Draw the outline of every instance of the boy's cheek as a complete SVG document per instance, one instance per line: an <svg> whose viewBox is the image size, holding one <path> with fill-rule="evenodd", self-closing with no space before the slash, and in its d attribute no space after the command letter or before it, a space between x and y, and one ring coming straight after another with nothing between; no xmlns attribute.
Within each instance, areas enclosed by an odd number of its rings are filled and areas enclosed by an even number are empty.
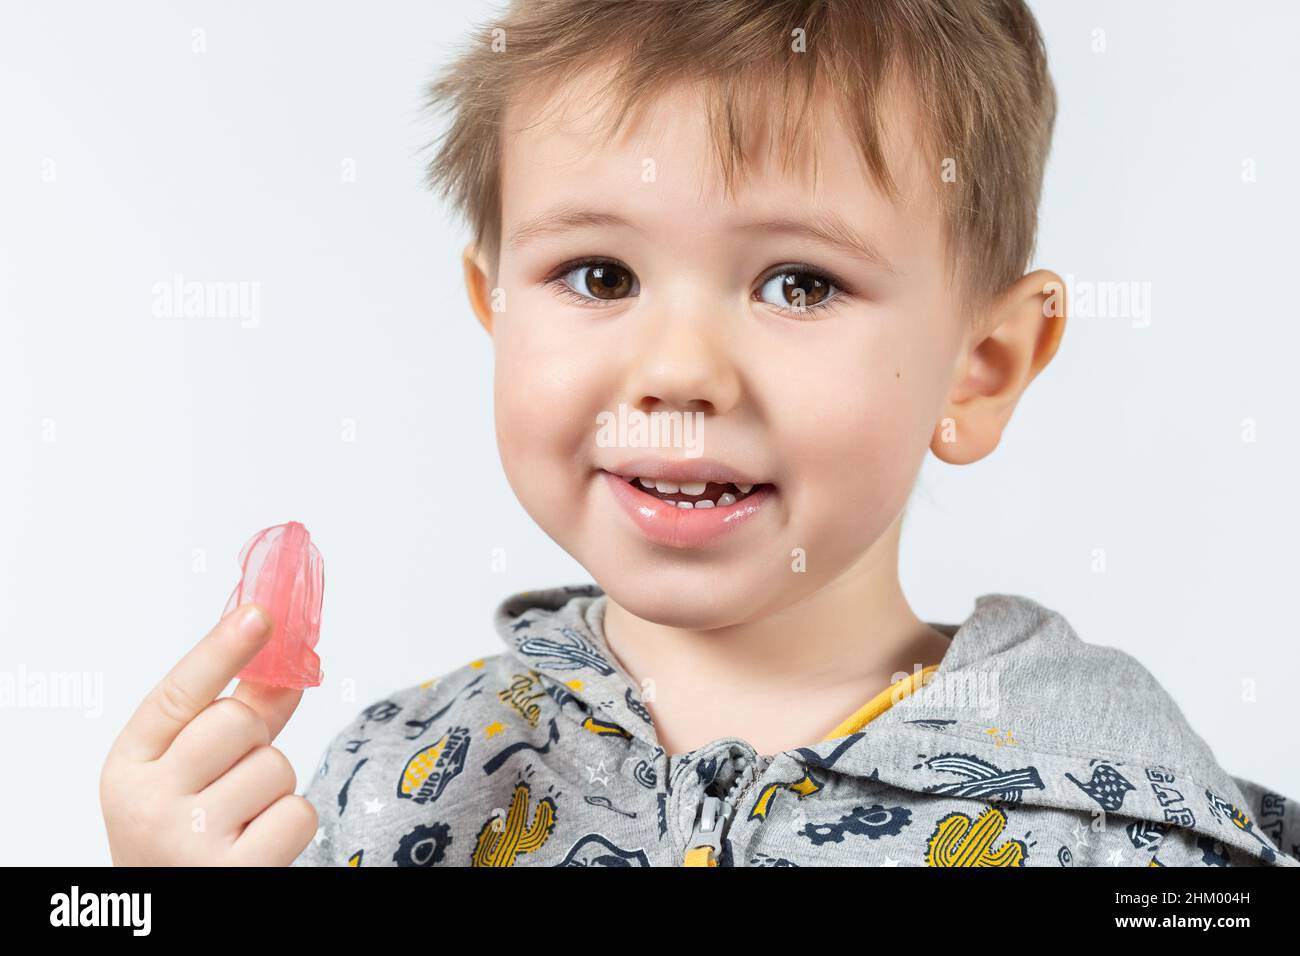
<svg viewBox="0 0 1300 956"><path fill-rule="evenodd" d="M908 496L933 432L918 396L890 376L867 372L860 363L856 368L843 370L842 384L830 389L823 384L807 394L816 398L783 405L767 437L777 443L769 450L787 480L788 503L796 512L791 516L798 521L800 511L807 520L834 522L836 513L864 516L877 512L892 519L892 509L901 509Z"/></svg>
<svg viewBox="0 0 1300 956"><path fill-rule="evenodd" d="M597 409L585 407L592 393L581 384L581 368L558 356L517 356L508 349L498 351L494 382L494 415L498 450L508 482L531 517L546 530L563 514L557 514L575 506L580 483L591 479L600 460L595 442Z"/></svg>
<svg viewBox="0 0 1300 956"><path fill-rule="evenodd" d="M817 417L804 422L787 422L783 429L785 439L781 451L789 477L783 490L787 520L799 546L821 555L822 567L833 575L849 565L886 532L908 500L927 446L930 430L918 427L915 408L896 401L889 389L869 389L842 401L830 401Z"/></svg>

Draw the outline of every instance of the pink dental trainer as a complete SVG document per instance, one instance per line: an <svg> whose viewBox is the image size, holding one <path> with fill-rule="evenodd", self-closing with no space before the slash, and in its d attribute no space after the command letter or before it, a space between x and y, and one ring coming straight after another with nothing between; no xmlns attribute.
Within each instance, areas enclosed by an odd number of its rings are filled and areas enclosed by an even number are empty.
<svg viewBox="0 0 1300 956"><path fill-rule="evenodd" d="M313 650L318 641L323 590L323 560L304 525L292 521L262 530L245 544L239 555L242 575L225 608L224 614L245 603L257 603L271 615L275 623L272 638L239 673L237 678L279 687L302 688L318 686L323 678L319 657Z"/></svg>

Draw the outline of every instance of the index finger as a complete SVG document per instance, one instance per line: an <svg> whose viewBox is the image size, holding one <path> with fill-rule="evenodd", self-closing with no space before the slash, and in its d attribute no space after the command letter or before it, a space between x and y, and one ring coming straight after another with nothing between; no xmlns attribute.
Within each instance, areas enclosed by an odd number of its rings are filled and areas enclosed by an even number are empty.
<svg viewBox="0 0 1300 956"><path fill-rule="evenodd" d="M221 693L229 682L258 652L270 637L273 627L270 617L258 604L244 604L225 615L211 631L195 645L151 691L131 717L114 746L122 749L133 759L141 761L155 760L164 753L181 730Z"/></svg>

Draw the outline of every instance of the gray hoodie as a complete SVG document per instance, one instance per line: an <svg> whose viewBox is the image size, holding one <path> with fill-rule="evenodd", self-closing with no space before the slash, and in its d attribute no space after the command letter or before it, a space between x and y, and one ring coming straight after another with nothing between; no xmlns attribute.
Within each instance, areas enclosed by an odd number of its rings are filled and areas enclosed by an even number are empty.
<svg viewBox="0 0 1300 956"><path fill-rule="evenodd" d="M897 683L882 712L842 724L840 735L774 755L759 754L741 737L724 737L682 755L661 748L640 688L621 668L603 640L604 592L593 584L517 593L499 604L494 623L507 649L370 704L332 740L304 794L319 812L320 833L293 865L416 866L846 866L1300 866L1300 814L1294 801L1224 770L1156 679L1127 652L1082 641L1060 615L1023 596L984 594L962 625L927 623L951 638L951 647L933 673Z"/></svg>

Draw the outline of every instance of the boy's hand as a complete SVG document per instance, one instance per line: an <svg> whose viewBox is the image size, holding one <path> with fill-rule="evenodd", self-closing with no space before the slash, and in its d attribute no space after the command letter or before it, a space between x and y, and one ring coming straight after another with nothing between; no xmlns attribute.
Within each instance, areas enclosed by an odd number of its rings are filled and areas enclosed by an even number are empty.
<svg viewBox="0 0 1300 956"><path fill-rule="evenodd" d="M230 697L214 699L269 639L273 625L260 606L246 604L233 609L173 668L143 701L111 747L100 776L100 799L114 865L290 865L312 840L317 829L317 815L311 802L296 794L296 777L288 758L270 745L295 710L303 692L241 681Z"/></svg>

